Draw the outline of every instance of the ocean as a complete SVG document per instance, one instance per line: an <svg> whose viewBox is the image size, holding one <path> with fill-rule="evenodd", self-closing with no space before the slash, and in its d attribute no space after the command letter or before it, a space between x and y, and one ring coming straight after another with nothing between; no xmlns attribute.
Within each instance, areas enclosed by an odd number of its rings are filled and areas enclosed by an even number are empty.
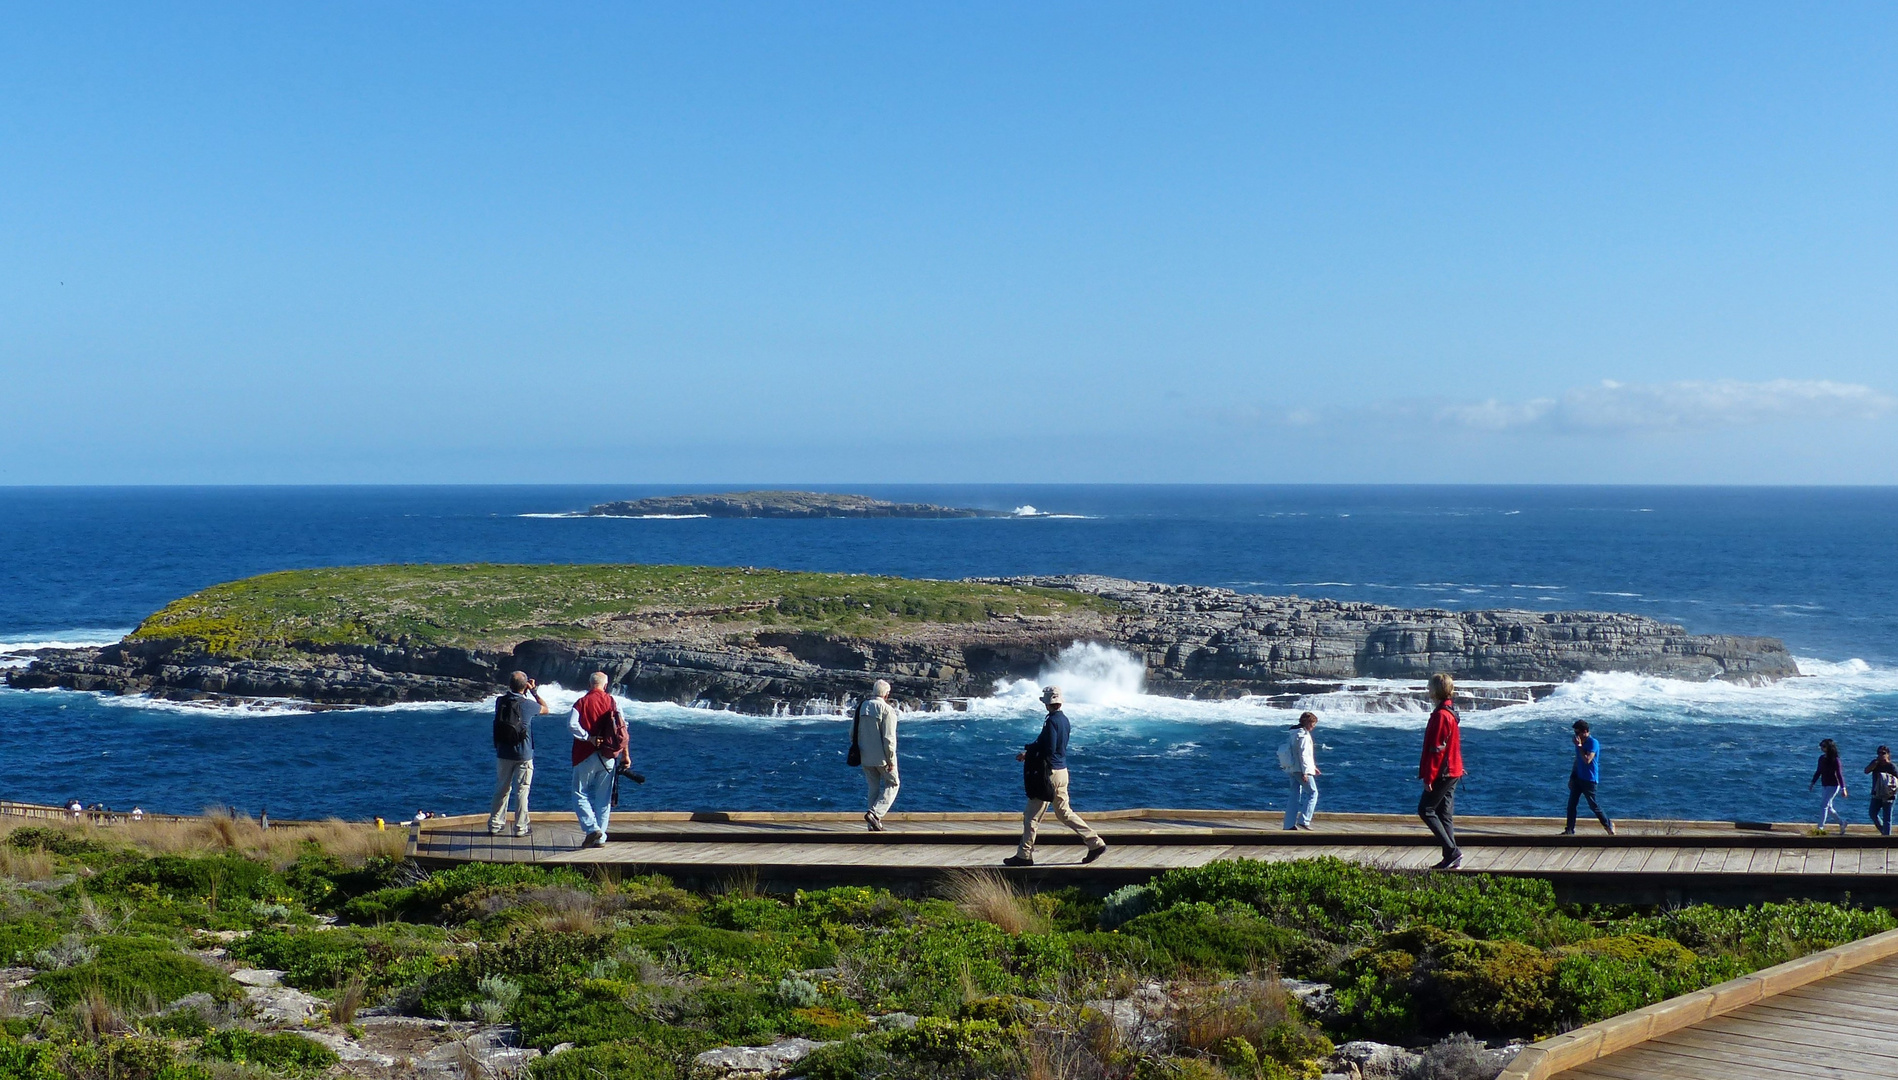
<svg viewBox="0 0 1898 1080"><path fill-rule="evenodd" d="M921 486L848 488L884 498L1043 512L1004 519L816 521L595 519L558 516L597 502L691 489L625 486L548 487L0 489L1 649L114 640L167 601L213 583L277 569L339 564L460 561L705 563L940 577L1081 572L1418 607L1629 610L1705 632L1780 636L1798 658L1803 677L1760 688L1591 673L1538 703L1467 715L1460 814L1559 814L1565 807L1572 721L1587 718L1602 741L1602 803L1623 817L1803 820L1817 813L1807 787L1821 737L1838 739L1852 780L1879 744L1898 740L1898 490L1823 488ZM309 713L286 707L211 709L71 692L0 690L1 798L190 813L216 805L285 818L484 811L493 774L487 705L417 705ZM1151 806L1283 809L1287 793L1275 754L1296 712L1249 701L1187 702L1143 695L1137 664L1085 643L1056 658L1041 678L1065 686L1075 729L1070 759L1077 810ZM849 731L840 717L759 718L670 705L626 702L644 785L624 792L623 810L860 809L862 779L842 762ZM1021 801L1015 753L1040 727L1031 684L1017 684L963 711L905 716L898 810L1014 810ZM1423 714L1371 681L1301 703L1319 713L1320 810L1411 812ZM568 809L564 719L550 715L537 726L536 813ZM1866 785L1853 784L1848 815L1865 821Z"/></svg>

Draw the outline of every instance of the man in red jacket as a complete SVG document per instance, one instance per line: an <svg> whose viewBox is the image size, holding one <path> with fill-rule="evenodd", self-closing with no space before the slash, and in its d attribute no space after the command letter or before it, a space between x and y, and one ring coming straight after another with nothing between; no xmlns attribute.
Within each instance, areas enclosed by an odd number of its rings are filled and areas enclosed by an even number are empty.
<svg viewBox="0 0 1898 1080"><path fill-rule="evenodd" d="M1464 771L1460 748L1460 722L1454 703L1454 681L1450 675L1439 673L1430 678L1429 689L1434 705L1426 727L1419 774L1424 789L1418 810L1419 815L1442 846L1443 858L1434 868L1440 870L1458 869L1462 855L1454 834L1454 802L1455 788Z"/></svg>
<svg viewBox="0 0 1898 1080"><path fill-rule="evenodd" d="M607 692L608 678L602 671L591 675L589 691L578 700L569 715L569 730L573 737L572 756L576 816L585 835L581 847L604 847L610 821L610 805L613 777L621 759L629 757L627 730L614 698Z"/></svg>

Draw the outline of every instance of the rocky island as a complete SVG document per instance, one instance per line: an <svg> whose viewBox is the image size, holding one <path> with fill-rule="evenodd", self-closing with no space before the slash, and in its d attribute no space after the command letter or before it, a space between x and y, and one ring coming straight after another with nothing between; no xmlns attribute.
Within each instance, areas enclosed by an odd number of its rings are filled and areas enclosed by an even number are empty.
<svg viewBox="0 0 1898 1080"><path fill-rule="evenodd" d="M920 518L924 519L953 518L1008 517L1016 515L996 510L948 507L924 503L897 503L859 495L793 491L753 491L724 493L676 495L597 504L586 511L584 516L630 517L796 518Z"/></svg>
<svg viewBox="0 0 1898 1080"><path fill-rule="evenodd" d="M1799 673L1777 639L1698 634L1645 617L1621 613L1421 610L1086 576L991 578L945 581L739 568L632 565L543 566L474 564L347 567L279 572L211 587L165 606L119 643L99 648L47 649L6 675L15 688L58 687L211 702L281 697L324 706L481 699L516 667L546 682L578 687L592 670L608 671L618 692L635 699L703 704L763 714L833 710L881 676L911 705L933 705L987 695L999 679L1031 678L1064 649L1084 641L1121 649L1143 664L1149 693L1207 699L1325 692L1355 678L1420 679L1439 669L1469 679L1555 684L1591 671L1633 672L1681 679L1768 682Z"/></svg>

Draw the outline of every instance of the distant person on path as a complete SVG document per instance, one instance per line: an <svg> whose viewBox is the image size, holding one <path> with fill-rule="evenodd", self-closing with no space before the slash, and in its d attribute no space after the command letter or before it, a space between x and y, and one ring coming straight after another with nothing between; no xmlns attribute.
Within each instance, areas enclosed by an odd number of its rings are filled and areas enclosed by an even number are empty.
<svg viewBox="0 0 1898 1080"><path fill-rule="evenodd" d="M1315 762L1315 743L1313 732L1319 718L1315 713L1307 711L1301 714L1298 722L1292 729L1280 753L1280 764L1289 777L1291 791L1283 826L1285 830L1310 830L1319 796L1317 782L1320 771Z"/></svg>
<svg viewBox="0 0 1898 1080"><path fill-rule="evenodd" d="M144 816L144 812L141 807L136 805L131 812L131 820L135 823L142 822Z"/></svg>
<svg viewBox="0 0 1898 1080"><path fill-rule="evenodd" d="M1425 730L1419 775L1423 790L1418 809L1419 816L1442 846L1443 858L1433 869L1452 870L1460 866L1462 854L1454 836L1454 806L1455 790L1464 771L1460 747L1460 719L1454 703L1454 680L1449 674L1439 673L1430 677L1429 692L1434 704Z"/></svg>
<svg viewBox="0 0 1898 1080"><path fill-rule="evenodd" d="M868 807L863 817L870 831L884 831L883 819L890 809L901 785L897 764L897 712L887 701L891 688L890 682L879 679L874 684L872 695L859 702L853 721L853 744L858 746L862 771L866 781Z"/></svg>
<svg viewBox="0 0 1898 1080"><path fill-rule="evenodd" d="M1823 831L1829 818L1838 822L1840 835L1845 835L1847 826L1836 806L1836 799L1850 796L1845 784L1839 750L1834 740L1827 738L1820 742L1821 754L1814 774L1809 784L1809 792L1815 786L1821 786L1822 804L1819 817L1818 829Z"/></svg>
<svg viewBox="0 0 1898 1080"><path fill-rule="evenodd" d="M1015 867L1032 866L1039 824L1045 811L1052 805L1057 819L1075 831L1088 847L1082 863L1090 863L1101 857L1108 845L1072 810L1069 795L1069 773L1065 756L1069 745L1071 725L1062 709L1063 699L1059 686L1049 686L1042 691L1041 699L1048 712L1038 739L1016 756L1016 761L1027 761L1032 755L1045 770L1048 787L1047 798L1028 797L1023 817L1023 834L1017 854L1003 860L1004 865Z"/></svg>
<svg viewBox="0 0 1898 1080"><path fill-rule="evenodd" d="M503 832L506 810L511 797L515 806L513 836L528 836L531 831L529 801L534 767L532 717L549 713L551 708L538 691L536 682L521 671L513 671L509 679L509 690L497 697L492 735L496 756L496 784L492 798L487 832L496 836Z"/></svg>
<svg viewBox="0 0 1898 1080"><path fill-rule="evenodd" d="M1894 765L1889 747L1882 745L1877 748L1876 758L1863 771L1872 776L1870 813L1872 822L1882 835L1890 836L1893 801L1898 798L1898 765Z"/></svg>
<svg viewBox="0 0 1898 1080"><path fill-rule="evenodd" d="M1590 734L1590 726L1586 721L1578 720L1573 725L1575 753L1569 784L1569 795L1566 824L1563 835L1574 836L1579 802L1585 797L1589 807L1606 832L1612 835L1615 831L1613 824L1601 809L1597 800L1600 770L1600 748L1598 740Z"/></svg>
<svg viewBox="0 0 1898 1080"><path fill-rule="evenodd" d="M604 847L610 820L610 804L614 775L622 758L629 760L627 731L616 702L607 692L608 678L604 672L595 672L590 679L590 689L576 703L569 715L569 729L572 737L573 784L577 819L585 835L581 847Z"/></svg>

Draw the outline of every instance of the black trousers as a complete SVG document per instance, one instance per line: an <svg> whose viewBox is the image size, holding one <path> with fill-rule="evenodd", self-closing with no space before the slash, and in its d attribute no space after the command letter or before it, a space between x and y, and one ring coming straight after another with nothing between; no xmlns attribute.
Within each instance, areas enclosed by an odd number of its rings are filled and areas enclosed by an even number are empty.
<svg viewBox="0 0 1898 1080"><path fill-rule="evenodd" d="M1596 795L1598 786L1596 782L1583 780L1571 775L1569 782L1566 829L1571 832L1575 828L1579 802L1585 798L1591 811L1602 825L1606 828L1610 822L1599 806Z"/></svg>
<svg viewBox="0 0 1898 1080"><path fill-rule="evenodd" d="M1417 813L1439 842L1446 860L1461 855L1454 836L1454 799L1459 777L1445 777L1438 780L1423 792Z"/></svg>

